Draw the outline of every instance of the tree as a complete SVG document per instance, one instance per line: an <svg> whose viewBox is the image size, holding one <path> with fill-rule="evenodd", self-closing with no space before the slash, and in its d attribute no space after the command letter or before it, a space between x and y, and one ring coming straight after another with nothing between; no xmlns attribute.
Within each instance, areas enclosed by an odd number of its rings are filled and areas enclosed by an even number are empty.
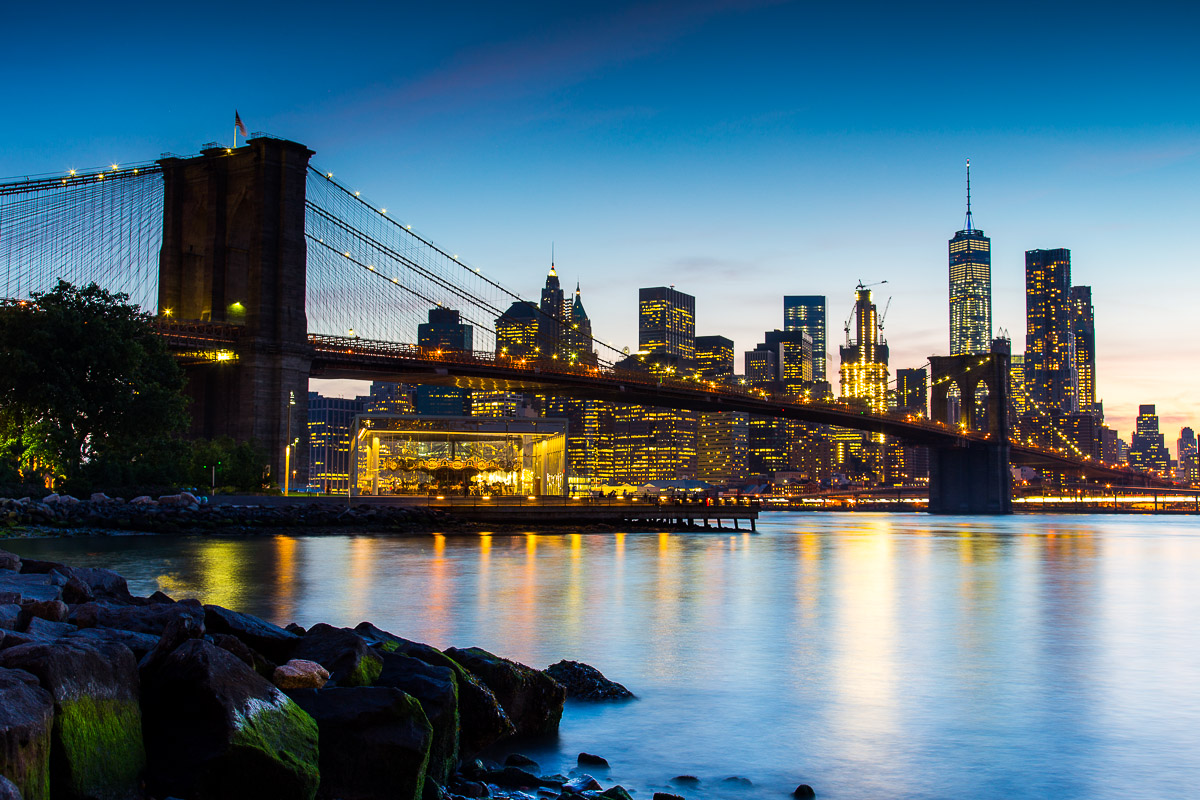
<svg viewBox="0 0 1200 800"><path fill-rule="evenodd" d="M32 474L47 478L55 485L126 485L136 483L168 484L178 480L186 464L188 448L179 438L187 423L183 374L149 324L151 316L128 302L128 295L109 293L93 283L81 289L61 280L53 290L34 294L32 301L0 305L0 458L16 464L26 479Z"/></svg>

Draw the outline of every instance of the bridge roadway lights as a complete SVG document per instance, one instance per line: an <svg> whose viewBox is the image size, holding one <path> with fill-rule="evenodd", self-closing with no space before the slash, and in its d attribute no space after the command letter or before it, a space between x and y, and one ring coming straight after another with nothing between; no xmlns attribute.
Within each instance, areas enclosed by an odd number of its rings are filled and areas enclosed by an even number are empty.
<svg viewBox="0 0 1200 800"><path fill-rule="evenodd" d="M929 513L941 514L996 515L1012 513L1011 478L1009 467L1009 445L978 442L971 442L961 447L930 447Z"/></svg>

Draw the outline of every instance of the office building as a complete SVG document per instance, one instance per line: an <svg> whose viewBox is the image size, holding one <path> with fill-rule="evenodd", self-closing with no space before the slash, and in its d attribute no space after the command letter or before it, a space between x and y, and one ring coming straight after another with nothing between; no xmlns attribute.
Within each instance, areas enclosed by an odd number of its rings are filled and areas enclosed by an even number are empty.
<svg viewBox="0 0 1200 800"><path fill-rule="evenodd" d="M1102 409L1096 398L1096 342L1094 312L1090 286L1073 286L1070 291L1071 325L1074 349L1074 362L1077 384L1077 407L1079 411L1095 413L1102 415Z"/></svg>
<svg viewBox="0 0 1200 800"><path fill-rule="evenodd" d="M898 410L918 415L922 417L928 417L928 371L924 368L917 369L901 369L897 370L896 393Z"/></svg>
<svg viewBox="0 0 1200 800"><path fill-rule="evenodd" d="M1185 427L1180 430L1180 435L1177 441L1177 449L1176 453L1178 465L1178 472L1176 479L1192 485L1200 484L1200 449L1198 449L1197 437L1193 429L1189 427Z"/></svg>
<svg viewBox="0 0 1200 800"><path fill-rule="evenodd" d="M573 363L595 366L598 362L598 358L593 346L593 335L591 321L582 303L580 287L578 281L575 292L566 321L565 335L566 343L564 354Z"/></svg>
<svg viewBox="0 0 1200 800"><path fill-rule="evenodd" d="M812 381L826 382L828 355L826 328L826 297L814 295L784 296L784 331L805 331L812 341Z"/></svg>
<svg viewBox="0 0 1200 800"><path fill-rule="evenodd" d="M967 161L967 205L965 225L949 242L949 285L950 355L988 353L991 340L991 262L990 239L973 225L970 188L970 165Z"/></svg>
<svg viewBox="0 0 1200 800"><path fill-rule="evenodd" d="M695 371L699 377L722 381L730 380L734 374L734 342L725 336L699 336L695 338Z"/></svg>
<svg viewBox="0 0 1200 800"><path fill-rule="evenodd" d="M345 398L327 397L311 390L308 394L309 471L307 483L310 489L326 493L345 492L349 489L351 436L355 416L364 412L368 397Z"/></svg>
<svg viewBox="0 0 1200 800"><path fill-rule="evenodd" d="M639 288L639 351L647 355L649 360L670 363L682 370L690 366L695 354L695 300L693 296L677 290L672 287Z"/></svg>
<svg viewBox="0 0 1200 800"><path fill-rule="evenodd" d="M841 356L841 396L843 400L858 400L875 412L884 412L887 406L888 373L888 345L879 336L878 314L876 306L872 301L872 292L860 284L856 291L855 320L856 338L840 348Z"/></svg>
<svg viewBox="0 0 1200 800"><path fill-rule="evenodd" d="M715 484L727 484L737 482L747 478L747 457L749 421L747 415L735 412L699 413L696 452L696 479Z"/></svg>
<svg viewBox="0 0 1200 800"><path fill-rule="evenodd" d="M1023 354L1015 354L1010 357L1009 372L1009 399L1015 414L1019 416L1025 414L1028 406L1027 402L1025 382L1025 358Z"/></svg>
<svg viewBox="0 0 1200 800"><path fill-rule="evenodd" d="M787 383L808 383L814 380L813 374L814 346L811 336L807 331L801 330L788 331L775 330L764 332L764 341L759 347L777 350L779 370L777 379Z"/></svg>
<svg viewBox="0 0 1200 800"><path fill-rule="evenodd" d="M1165 446L1163 434L1159 432L1159 424L1155 405L1140 405L1135 430L1132 435L1128 451L1128 463L1132 468L1145 472L1149 472L1165 476L1169 476L1169 454Z"/></svg>
<svg viewBox="0 0 1200 800"><path fill-rule="evenodd" d="M696 412L653 407L631 406L612 406L612 435L613 483L628 483L639 486L654 480L691 479L695 477L698 416Z"/></svg>
<svg viewBox="0 0 1200 800"><path fill-rule="evenodd" d="M412 414L415 409L413 401L413 387L405 384L378 382L371 382L369 393L363 413L378 414Z"/></svg>
<svg viewBox="0 0 1200 800"><path fill-rule="evenodd" d="M541 353L548 357L555 354L565 358L566 343L564 339L564 332L568 310L563 291L552 260L545 284L541 292L537 325L538 342Z"/></svg>
<svg viewBox="0 0 1200 800"><path fill-rule="evenodd" d="M496 356L518 359L535 357L539 351L538 336L538 321L540 313L537 306L530 301L520 300L513 303L495 322L496 338Z"/></svg>
<svg viewBox="0 0 1200 800"><path fill-rule="evenodd" d="M1024 378L1027 401L1032 407L1031 412L1050 413L1053 409L1066 414L1077 410L1077 387L1072 329L1071 282L1070 250L1063 248L1048 250L1031 250L1025 252L1027 320Z"/></svg>
<svg viewBox="0 0 1200 800"><path fill-rule="evenodd" d="M459 311L437 307L428 311L428 322L418 325L418 345L423 349L438 352L471 352L473 348L473 327L462 322ZM462 416L470 413L469 390L446 386L419 384L414 389L414 411L420 415L445 415Z"/></svg>
<svg viewBox="0 0 1200 800"><path fill-rule="evenodd" d="M473 348L473 327L462 322L459 311L445 308L436 308L428 310L428 322L418 324L418 345L426 350L459 351L471 352Z"/></svg>

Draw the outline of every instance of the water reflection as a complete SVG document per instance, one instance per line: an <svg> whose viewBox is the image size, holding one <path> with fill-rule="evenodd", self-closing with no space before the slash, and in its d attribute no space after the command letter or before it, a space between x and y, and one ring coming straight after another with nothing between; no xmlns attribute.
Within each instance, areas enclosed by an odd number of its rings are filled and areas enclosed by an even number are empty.
<svg viewBox="0 0 1200 800"><path fill-rule="evenodd" d="M6 541L6 548L38 557L112 567L129 577L135 591L191 595L287 623L353 625L364 619L439 647L478 645L540 667L564 657L587 661L630 686L643 699L626 706L570 706L559 742L533 754L548 771L568 770L580 750L603 753L614 764L611 779L646 791L664 788L670 776L691 771L706 782L690 795L721 797L719 778L738 773L755 781L746 800L780 796L804 779L829 798L892 796L931 798L1069 797L1173 797L1200 783L1195 731L1200 729L1200 650L1193 633L1200 606L1193 580L1200 565L1200 541L1193 522L1161 518L1017 517L999 520L937 519L919 515L807 515L766 517L758 535L725 532L381 537L146 538Z"/></svg>

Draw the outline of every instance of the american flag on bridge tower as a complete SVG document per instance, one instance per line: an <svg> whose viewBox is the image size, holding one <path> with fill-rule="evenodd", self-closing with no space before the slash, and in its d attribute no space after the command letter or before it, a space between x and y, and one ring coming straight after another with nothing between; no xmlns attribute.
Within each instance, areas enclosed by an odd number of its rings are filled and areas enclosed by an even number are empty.
<svg viewBox="0 0 1200 800"><path fill-rule="evenodd" d="M248 133L246 127L241 119L237 110L235 108L235 128L243 137L247 137Z"/></svg>

